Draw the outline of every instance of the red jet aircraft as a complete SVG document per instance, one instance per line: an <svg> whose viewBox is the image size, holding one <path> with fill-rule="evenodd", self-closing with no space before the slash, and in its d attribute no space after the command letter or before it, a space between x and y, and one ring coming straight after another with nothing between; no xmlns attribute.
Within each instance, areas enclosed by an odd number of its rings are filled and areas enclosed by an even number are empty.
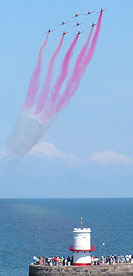
<svg viewBox="0 0 133 276"><path fill-rule="evenodd" d="M77 22L73 27L79 26L80 25L84 23L81 23Z"/></svg>
<svg viewBox="0 0 133 276"><path fill-rule="evenodd" d="M64 31L61 35L62 36L63 35L67 35L65 34L69 33Z"/></svg>
<svg viewBox="0 0 133 276"><path fill-rule="evenodd" d="M86 16L91 14L95 11L90 11L90 9L87 13L87 14L84 15Z"/></svg>
<svg viewBox="0 0 133 276"><path fill-rule="evenodd" d="M50 29L45 33L49 33L53 31L55 30L53 29L54 30Z"/></svg>
<svg viewBox="0 0 133 276"><path fill-rule="evenodd" d="M91 27L95 27L93 26L97 25L97 23L92 23L92 25L88 27L90 28Z"/></svg>
<svg viewBox="0 0 133 276"><path fill-rule="evenodd" d="M66 22L64 21L63 20L59 26L64 25L68 23L68 21Z"/></svg>
<svg viewBox="0 0 133 276"><path fill-rule="evenodd" d="M78 17L82 14L80 13L81 14L76 13L72 18Z"/></svg>
<svg viewBox="0 0 133 276"><path fill-rule="evenodd" d="M102 7L101 10L98 12L96 13L103 13L103 11L107 10L107 8L103 9Z"/></svg>

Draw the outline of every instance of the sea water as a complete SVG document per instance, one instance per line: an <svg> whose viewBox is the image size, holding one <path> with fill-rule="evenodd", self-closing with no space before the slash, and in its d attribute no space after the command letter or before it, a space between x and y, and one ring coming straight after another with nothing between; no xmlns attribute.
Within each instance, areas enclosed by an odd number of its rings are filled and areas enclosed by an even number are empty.
<svg viewBox="0 0 133 276"><path fill-rule="evenodd" d="M133 198L129 199L1 199L0 202L0 276L27 276L29 263L33 261L33 256L52 256L56 255L61 256L71 256L72 252L69 252L69 245L71 245L73 236L72 232L74 227L80 227L80 217L83 217L84 227L91 227L92 231L92 245L95 245L95 253L92 253L96 256L116 254L118 255L133 254Z"/></svg>

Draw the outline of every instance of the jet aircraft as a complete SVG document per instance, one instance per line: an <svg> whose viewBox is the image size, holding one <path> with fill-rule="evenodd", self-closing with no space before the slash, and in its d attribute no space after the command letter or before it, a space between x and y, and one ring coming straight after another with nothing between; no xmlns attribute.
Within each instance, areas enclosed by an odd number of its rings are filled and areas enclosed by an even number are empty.
<svg viewBox="0 0 133 276"><path fill-rule="evenodd" d="M98 12L96 13L103 13L103 11L107 10L107 8L103 9L102 7L101 10Z"/></svg>
<svg viewBox="0 0 133 276"><path fill-rule="evenodd" d="M97 25L97 23L92 23L92 25L88 27L90 28L91 27L95 27L93 26Z"/></svg>
<svg viewBox="0 0 133 276"><path fill-rule="evenodd" d="M64 35L68 33L69 32L65 32L64 30L63 35Z"/></svg>
<svg viewBox="0 0 133 276"><path fill-rule="evenodd" d="M72 18L78 17L82 14L80 13L81 14L76 13Z"/></svg>
<svg viewBox="0 0 133 276"><path fill-rule="evenodd" d="M90 11L90 9L87 13L87 14L84 15L86 16L91 14L95 11Z"/></svg>
<svg viewBox="0 0 133 276"><path fill-rule="evenodd" d="M65 32L65 31L59 36L65 35L69 32Z"/></svg>
<svg viewBox="0 0 133 276"><path fill-rule="evenodd" d="M84 32L82 31L83 32L79 31L78 32L77 34L79 35Z"/></svg>
<svg viewBox="0 0 133 276"><path fill-rule="evenodd" d="M73 27L79 26L80 25L84 23L81 23L77 22Z"/></svg>
<svg viewBox="0 0 133 276"><path fill-rule="evenodd" d="M49 33L53 31L55 30L53 29L54 30L50 29L45 33Z"/></svg>
<svg viewBox="0 0 133 276"><path fill-rule="evenodd" d="M64 21L63 20L59 26L64 25L68 23L68 21L66 22Z"/></svg>

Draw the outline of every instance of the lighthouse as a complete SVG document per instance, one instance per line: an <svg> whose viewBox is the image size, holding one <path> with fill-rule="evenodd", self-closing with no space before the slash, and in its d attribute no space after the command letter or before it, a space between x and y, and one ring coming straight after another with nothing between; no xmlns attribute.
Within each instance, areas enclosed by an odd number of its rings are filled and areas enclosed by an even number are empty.
<svg viewBox="0 0 133 276"><path fill-rule="evenodd" d="M73 233L73 245L68 248L70 249L68 250L73 251L73 265L78 265L82 266L91 265L91 251L94 251L95 249L95 247L93 246L91 246L91 229L89 228L84 228L83 225L82 217L81 216L80 228L74 228Z"/></svg>

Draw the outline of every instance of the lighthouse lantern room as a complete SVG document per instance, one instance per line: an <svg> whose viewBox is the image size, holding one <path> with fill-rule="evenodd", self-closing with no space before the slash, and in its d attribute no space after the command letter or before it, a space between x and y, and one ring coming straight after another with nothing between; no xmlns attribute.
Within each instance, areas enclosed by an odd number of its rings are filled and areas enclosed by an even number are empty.
<svg viewBox="0 0 133 276"><path fill-rule="evenodd" d="M70 249L68 250L73 251L73 265L81 265L79 266L91 265L91 251L94 251L95 249L95 247L93 246L91 246L91 229L89 228L83 228L83 223L82 218L81 216L80 228L74 228L73 233L73 245L68 248Z"/></svg>

